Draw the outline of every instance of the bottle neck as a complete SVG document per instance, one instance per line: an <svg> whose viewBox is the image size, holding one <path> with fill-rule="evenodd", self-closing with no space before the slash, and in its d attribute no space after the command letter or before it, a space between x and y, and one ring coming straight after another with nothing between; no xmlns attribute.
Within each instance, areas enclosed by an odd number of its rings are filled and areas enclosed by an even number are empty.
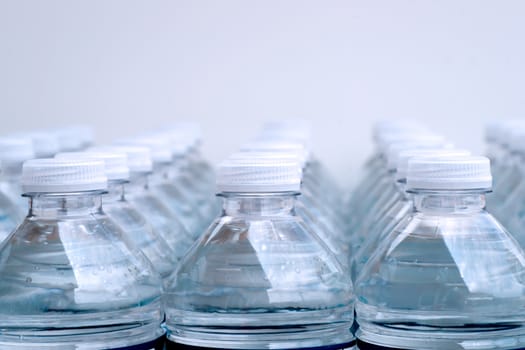
<svg viewBox="0 0 525 350"><path fill-rule="evenodd" d="M152 175L151 173L151 182L154 183L158 183L169 182L173 177L173 172L171 168L171 163L154 163Z"/></svg>
<svg viewBox="0 0 525 350"><path fill-rule="evenodd" d="M33 194L29 195L29 216L39 218L53 219L54 218L61 218L71 216L78 216L89 215L102 212L102 197L103 191L91 191L89 192L58 194Z"/></svg>
<svg viewBox="0 0 525 350"><path fill-rule="evenodd" d="M223 215L230 216L254 216L258 217L269 216L285 216L296 215L294 210L297 194L295 193L288 193L284 194L280 193L249 194L230 193L221 195L223 198Z"/></svg>
<svg viewBox="0 0 525 350"><path fill-rule="evenodd" d="M413 192L413 198L416 211L425 213L446 214L460 214L480 212L480 211L484 210L486 203L485 196L485 192L475 191L443 191L427 192L420 191L416 192Z"/></svg>
<svg viewBox="0 0 525 350"><path fill-rule="evenodd" d="M130 174L130 178L128 183L126 186L127 191L130 193L139 193L148 189L149 183L149 173L143 172L133 172Z"/></svg>
<svg viewBox="0 0 525 350"><path fill-rule="evenodd" d="M125 191L128 181L120 180L110 180L112 181L108 181L108 190L104 197L105 200L110 203L121 201L125 200Z"/></svg>

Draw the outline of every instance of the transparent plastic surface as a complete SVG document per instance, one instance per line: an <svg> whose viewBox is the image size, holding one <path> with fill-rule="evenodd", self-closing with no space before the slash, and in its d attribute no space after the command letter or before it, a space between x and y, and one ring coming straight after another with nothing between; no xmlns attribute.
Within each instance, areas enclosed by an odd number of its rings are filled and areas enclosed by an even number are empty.
<svg viewBox="0 0 525 350"><path fill-rule="evenodd" d="M126 186L127 189L126 196L128 200L147 220L157 234L166 242L168 250L174 252L176 260L180 260L191 246L195 242L193 238L186 230L176 215L160 200L154 195L149 186L147 174L136 173L132 173L130 181Z"/></svg>
<svg viewBox="0 0 525 350"><path fill-rule="evenodd" d="M249 195L239 196L230 193L224 200L223 213L201 237L181 262L165 294L166 320L170 342L194 346L233 349L286 349L338 345L342 348L353 346L354 338L350 331L353 320L353 295L351 282L341 266L319 238L309 230L293 211L295 199L294 195Z"/></svg>
<svg viewBox="0 0 525 350"><path fill-rule="evenodd" d="M357 318L360 328L357 335L362 341L381 346L403 349L518 349L525 347L525 256L518 244L492 216L484 210L485 202L484 194L475 192L460 193L456 192L419 192L414 195L415 210L382 243L363 268L356 282L357 301L356 306Z"/></svg>
<svg viewBox="0 0 525 350"><path fill-rule="evenodd" d="M400 198L394 202L392 206L385 211L380 218L379 217L366 232L366 237L363 243L357 252L355 252L351 266L352 279L355 281L363 267L370 257L384 240L390 232L392 232L403 219L410 214L413 208L413 202L409 195L404 192L401 184L397 184L400 195Z"/></svg>
<svg viewBox="0 0 525 350"><path fill-rule="evenodd" d="M130 249L122 240L122 232L102 211L100 193L76 195L37 195L31 198L32 207L22 225L0 246L0 349L26 348L37 349L111 349L147 343L159 338L164 333L160 326L162 320L160 279L144 256L137 250Z"/></svg>
<svg viewBox="0 0 525 350"><path fill-rule="evenodd" d="M378 182L371 189L367 196L363 198L362 202L355 207L352 216L352 221L349 230L349 234L351 235L352 251L357 251L365 239L362 228L370 221L369 216L375 213L374 208L385 196L385 192L391 191L393 181L392 173L384 169L378 177Z"/></svg>
<svg viewBox="0 0 525 350"><path fill-rule="evenodd" d="M198 209L193 201L187 197L187 194L182 191L177 187L173 177L171 177L169 164L161 165L156 163L153 173L150 178L150 188L158 198L162 200L165 205L175 214L179 220L194 239L196 239L201 232L202 225L205 220L201 215Z"/></svg>
<svg viewBox="0 0 525 350"><path fill-rule="evenodd" d="M519 185L522 180L520 169L520 161L516 155L508 155L509 159L504 160L506 162L498 177L494 179L493 191L487 195L487 206L493 215L500 219L505 217L505 212L502 210L509 196Z"/></svg>
<svg viewBox="0 0 525 350"><path fill-rule="evenodd" d="M147 220L144 215L135 208L126 198L124 194L125 182L110 182L108 192L103 198L105 211L110 218L123 230L125 239L128 244L138 248L148 259L162 278L167 278L173 271L178 260L176 254L165 240L161 237Z"/></svg>
<svg viewBox="0 0 525 350"><path fill-rule="evenodd" d="M198 176L194 176L190 170L189 162L182 158L173 162L172 169L172 177L174 180L175 185L181 192L183 197L192 201L192 206L199 209L199 213L203 220L199 228L200 232L204 231L215 217L219 214L215 201L216 198L214 192L210 189L208 185L204 183L203 178Z"/></svg>
<svg viewBox="0 0 525 350"><path fill-rule="evenodd" d="M17 213L18 218L23 219L27 210L27 199L22 197L21 180L22 164L21 162L11 163L5 162L1 165L0 178L0 190L5 196L9 198L10 202L15 204L17 206L13 208Z"/></svg>
<svg viewBox="0 0 525 350"><path fill-rule="evenodd" d="M21 223L23 219L20 215L17 205L10 200L4 193L0 192L0 243L15 229L17 225Z"/></svg>

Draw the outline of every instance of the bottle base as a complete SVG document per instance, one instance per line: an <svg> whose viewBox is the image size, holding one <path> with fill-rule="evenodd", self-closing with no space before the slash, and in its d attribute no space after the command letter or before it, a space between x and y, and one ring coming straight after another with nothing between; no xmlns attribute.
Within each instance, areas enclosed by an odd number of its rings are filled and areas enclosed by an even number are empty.
<svg viewBox="0 0 525 350"><path fill-rule="evenodd" d="M280 350L353 350L357 349L356 346L356 341L343 344L321 346L317 347L299 348L284 348ZM189 345L178 343L168 340L166 340L166 345L165 350L209 350L226 349L221 347L214 348L208 347L202 347ZM242 349L240 348L231 348L234 349ZM242 350L248 350L247 348Z"/></svg>

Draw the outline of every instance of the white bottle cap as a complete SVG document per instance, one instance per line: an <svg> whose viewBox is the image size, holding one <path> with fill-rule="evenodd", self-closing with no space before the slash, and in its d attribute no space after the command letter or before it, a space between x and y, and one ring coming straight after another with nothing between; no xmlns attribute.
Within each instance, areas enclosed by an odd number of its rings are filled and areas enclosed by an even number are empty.
<svg viewBox="0 0 525 350"><path fill-rule="evenodd" d="M387 165L387 169L392 171L397 169L398 162L399 156L402 151L418 149L434 149L439 148L446 149L450 149L454 147L454 145L439 138L435 140L423 140L403 141L397 142L390 144L386 153Z"/></svg>
<svg viewBox="0 0 525 350"><path fill-rule="evenodd" d="M217 186L218 192L262 193L269 192L300 192L300 187L302 174L300 165L296 160L286 159L230 158L220 164L217 173Z"/></svg>
<svg viewBox="0 0 525 350"><path fill-rule="evenodd" d="M127 158L127 166L130 172L135 173L150 173L153 167L150 150L148 147L136 146L99 146L97 147L93 147L88 149L88 151L99 152L113 152L122 153L126 154Z"/></svg>
<svg viewBox="0 0 525 350"><path fill-rule="evenodd" d="M83 152L72 152L58 153L55 157L56 159L73 160L100 160L104 162L105 171L108 181L128 180L130 175L130 171L127 164L127 155L122 152L94 151L85 151Z"/></svg>
<svg viewBox="0 0 525 350"><path fill-rule="evenodd" d="M27 137L22 137L8 136L6 137L0 137L0 161L8 163L20 163L27 160L35 158L34 149L32 139Z"/></svg>
<svg viewBox="0 0 525 350"><path fill-rule="evenodd" d="M18 132L11 134L15 137L19 137L30 138L33 144L34 156L36 158L47 158L52 157L60 151L58 140L55 134L50 132L38 131L28 131L24 132Z"/></svg>
<svg viewBox="0 0 525 350"><path fill-rule="evenodd" d="M24 193L66 193L103 190L107 190L107 178L105 174L104 162L96 160L67 160L47 158L48 159L35 159L26 161L23 165L22 178L22 188Z"/></svg>
<svg viewBox="0 0 525 350"><path fill-rule="evenodd" d="M488 158L479 156L435 157L414 157L409 160L407 175L407 190L478 190L490 190L492 183L492 179L490 169L490 162Z"/></svg>
<svg viewBox="0 0 525 350"><path fill-rule="evenodd" d="M398 160L396 170L396 181L406 181L407 174L409 161L411 158L418 157L449 157L466 156L470 156L471 152L467 150L461 149L430 148L428 149L415 149L405 150L401 152L398 156Z"/></svg>
<svg viewBox="0 0 525 350"><path fill-rule="evenodd" d="M53 157L57 153L58 153L60 148L59 143L55 135L51 133L41 132L33 132L27 135L32 138L35 152L35 156L38 158L44 158Z"/></svg>
<svg viewBox="0 0 525 350"><path fill-rule="evenodd" d="M141 137L125 139L118 140L114 142L115 145L136 146L140 146L149 148L151 155L152 161L155 163L168 163L172 162L173 158L170 142L164 138L160 138L153 136L141 136Z"/></svg>
<svg viewBox="0 0 525 350"><path fill-rule="evenodd" d="M61 152L80 151L88 147L93 144L94 140L94 132L92 127L85 125L76 125L72 126L64 127L54 130L54 133L57 137Z"/></svg>

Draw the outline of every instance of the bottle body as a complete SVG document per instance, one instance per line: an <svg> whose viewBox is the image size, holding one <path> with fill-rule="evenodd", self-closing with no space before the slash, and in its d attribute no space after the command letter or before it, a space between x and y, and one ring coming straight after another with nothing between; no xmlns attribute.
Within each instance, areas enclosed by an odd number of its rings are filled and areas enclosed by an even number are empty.
<svg viewBox="0 0 525 350"><path fill-rule="evenodd" d="M322 347L349 348L355 343L350 328L353 321L353 298L351 283L344 273L342 267L317 236L309 231L300 218L291 212L295 198L290 196L267 198L267 196L235 197L225 198L223 215L216 220L183 259L166 292L166 323L169 333L168 344L180 344L193 346L231 349L266 348L285 349Z"/></svg>
<svg viewBox="0 0 525 350"><path fill-rule="evenodd" d="M31 211L25 220L1 247L0 280L0 349L24 348L57 349L114 349L135 346L154 348L163 334L160 324L162 320L161 309L160 279L143 255L127 246L122 239L122 232L101 210L100 195L78 196L33 196Z"/></svg>
<svg viewBox="0 0 525 350"><path fill-rule="evenodd" d="M523 252L516 242L494 218L483 209L485 202L484 195L477 193L451 193L415 194L414 200L416 209L380 246L364 267L356 283L357 304L356 309L359 326L358 337L363 344L358 346L366 350L370 345L398 349L449 349L457 348L480 349L518 349L523 347L522 340L525 333L525 309L518 307L525 302L525 260Z"/></svg>

